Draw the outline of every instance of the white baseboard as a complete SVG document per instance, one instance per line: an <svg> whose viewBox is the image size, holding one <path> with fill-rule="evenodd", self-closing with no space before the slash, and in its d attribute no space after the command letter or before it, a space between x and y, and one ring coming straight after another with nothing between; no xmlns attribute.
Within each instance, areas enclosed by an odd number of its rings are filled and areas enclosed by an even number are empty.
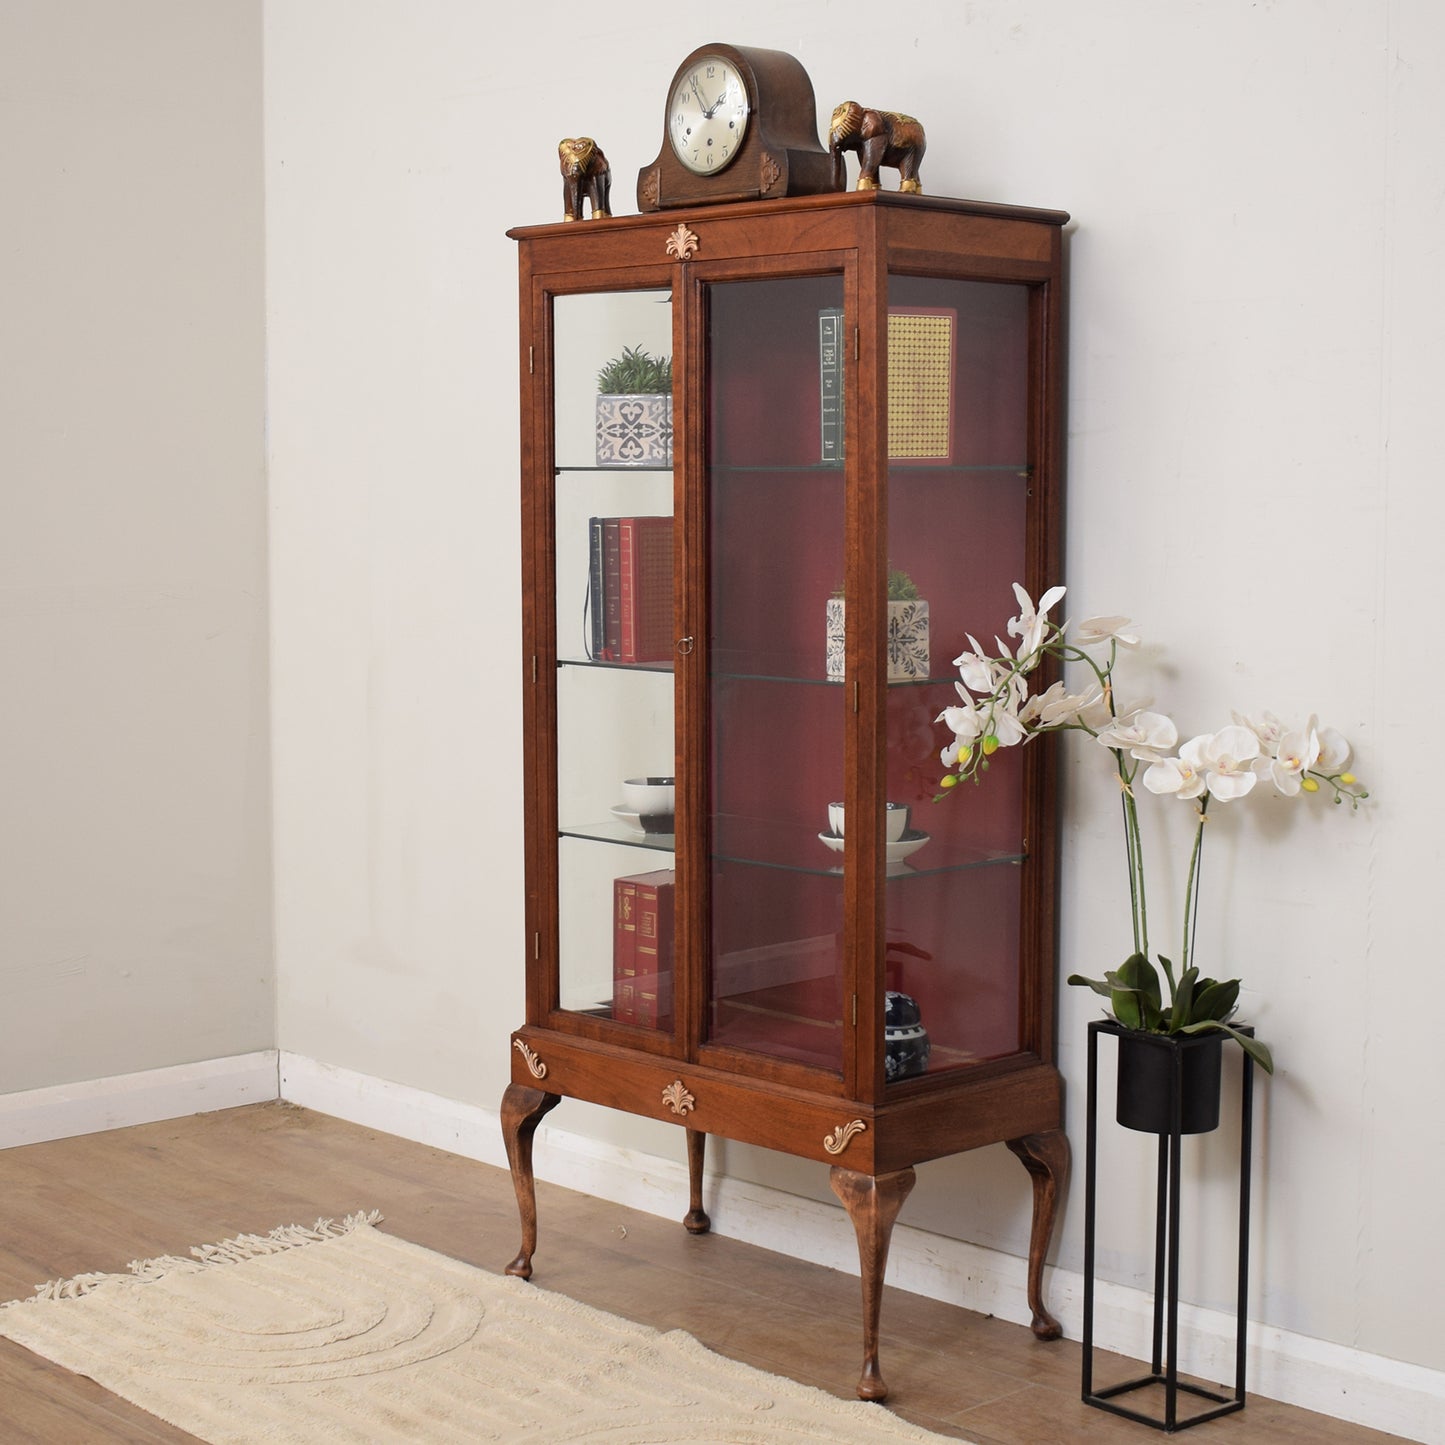
<svg viewBox="0 0 1445 1445"><path fill-rule="evenodd" d="M497 1112L281 1052L255 1054L0 1097L0 1148L278 1098L358 1124L505 1169L506 1163ZM1430 1445L1445 1445L1445 1374L1262 1324L1249 1326L1248 1383L1253 1393ZM716 1233L855 1274L858 1250L851 1225L840 1207L711 1174L705 1180L705 1202ZM1024 1260L900 1224L893 1233L887 1278L890 1285L1026 1325ZM688 1175L684 1163L617 1148L544 1124L536 1135L534 1158L537 1178L679 1222L687 1207ZM1137 1356L1149 1336L1152 1302L1145 1292L1100 1282L1095 1293L1095 1341L1098 1348ZM1233 1375L1233 1318L1218 1312L1181 1307L1181 1359L1198 1375L1229 1381ZM1055 1267L1046 1276L1046 1298L1070 1338L1079 1337L1082 1316L1082 1277Z"/></svg>
<svg viewBox="0 0 1445 1445"><path fill-rule="evenodd" d="M277 1099L278 1095L278 1051L266 1050L248 1054L69 1084L0 1095L0 1148L72 1137Z"/></svg>

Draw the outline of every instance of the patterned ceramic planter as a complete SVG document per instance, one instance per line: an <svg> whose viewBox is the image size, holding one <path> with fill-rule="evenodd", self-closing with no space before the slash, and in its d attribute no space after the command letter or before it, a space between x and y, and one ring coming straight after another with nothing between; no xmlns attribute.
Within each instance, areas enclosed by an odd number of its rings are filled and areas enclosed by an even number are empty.
<svg viewBox="0 0 1445 1445"><path fill-rule="evenodd" d="M673 415L672 396L668 393L599 394L596 399L596 459L598 467L671 467L673 455Z"/></svg>
<svg viewBox="0 0 1445 1445"><path fill-rule="evenodd" d="M889 601L887 620L887 681L925 680L929 675L929 603L921 600ZM830 598L827 604L827 678L840 681L845 676L845 601L839 598Z"/></svg>

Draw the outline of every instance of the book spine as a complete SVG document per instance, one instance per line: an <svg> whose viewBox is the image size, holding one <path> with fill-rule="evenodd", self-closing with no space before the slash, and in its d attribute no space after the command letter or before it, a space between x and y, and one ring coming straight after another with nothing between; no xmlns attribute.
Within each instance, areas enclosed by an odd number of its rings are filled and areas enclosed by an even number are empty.
<svg viewBox="0 0 1445 1445"><path fill-rule="evenodd" d="M673 520L667 516L646 516L619 519L620 620L618 660L626 663L665 662L672 654L672 550Z"/></svg>
<svg viewBox="0 0 1445 1445"><path fill-rule="evenodd" d="M820 459L825 462L841 462L844 458L844 438L842 340L844 312L837 308L828 308L819 312L820 402Z"/></svg>
<svg viewBox="0 0 1445 1445"><path fill-rule="evenodd" d="M618 523L619 589L619 642L617 660L626 664L639 662L636 631L637 577L637 518L621 518Z"/></svg>
<svg viewBox="0 0 1445 1445"><path fill-rule="evenodd" d="M656 1028L671 1028L673 1007L674 913L674 881L670 869L654 874L637 878L636 913L636 1022Z"/></svg>
<svg viewBox="0 0 1445 1445"><path fill-rule="evenodd" d="M589 659L596 661L602 659L605 642L603 611L603 559L602 518L593 516L589 521L589 566L586 631Z"/></svg>
<svg viewBox="0 0 1445 1445"><path fill-rule="evenodd" d="M622 1022L637 1022L637 884L632 878L614 879L613 1018Z"/></svg>
<svg viewBox="0 0 1445 1445"><path fill-rule="evenodd" d="M603 546L603 643L602 658L611 661L619 660L620 640L620 587L619 518L602 518Z"/></svg>

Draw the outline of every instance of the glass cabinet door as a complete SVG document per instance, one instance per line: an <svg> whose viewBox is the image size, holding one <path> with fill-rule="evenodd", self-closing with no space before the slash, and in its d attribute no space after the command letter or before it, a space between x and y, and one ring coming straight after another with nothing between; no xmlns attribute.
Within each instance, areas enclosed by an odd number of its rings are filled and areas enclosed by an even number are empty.
<svg viewBox="0 0 1445 1445"><path fill-rule="evenodd" d="M844 582L845 485L840 410L827 407L829 393L842 402L842 357L831 343L842 323L843 277L835 274L717 283L707 289L709 422L707 458L709 616L708 655L710 948L705 1036L707 1041L841 1073L843 1062L843 852L844 742L848 716L840 667L830 667L827 627L830 599L841 599Z"/></svg>
<svg viewBox="0 0 1445 1445"><path fill-rule="evenodd" d="M674 710L672 393L642 390L646 362L670 362L673 342L671 294L653 290L557 296L553 301L554 351L553 435L555 452L555 631L558 669L556 762L559 1003L564 1010L666 1032L674 1030L674 822L676 762ZM608 362L623 360L625 392L599 391Z"/></svg>
<svg viewBox="0 0 1445 1445"><path fill-rule="evenodd" d="M890 571L886 786L897 840L888 843L884 955L889 1035L887 1078L890 1084L1012 1053L1020 1047L1020 916L1025 857L1022 749L999 749L978 786L961 786L938 802L941 748L951 737L936 719L957 701L955 658L968 647L969 632L987 646L1005 633L1015 582L1027 582L1025 547L1030 478L1029 385L1030 290L1027 286L895 275L889 278L888 359L889 440L887 542Z"/></svg>

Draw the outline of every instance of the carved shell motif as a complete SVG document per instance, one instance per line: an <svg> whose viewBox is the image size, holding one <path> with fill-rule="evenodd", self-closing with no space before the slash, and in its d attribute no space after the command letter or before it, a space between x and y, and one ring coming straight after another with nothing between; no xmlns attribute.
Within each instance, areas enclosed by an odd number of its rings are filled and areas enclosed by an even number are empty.
<svg viewBox="0 0 1445 1445"><path fill-rule="evenodd" d="M522 1039L515 1039L514 1046L522 1055L529 1071L537 1079L544 1079L548 1073L547 1065L541 1061L538 1055Z"/></svg>
<svg viewBox="0 0 1445 1445"><path fill-rule="evenodd" d="M666 255L674 256L681 261L687 261L699 247L699 238L684 225L680 223L674 232L669 235L666 244Z"/></svg>
<svg viewBox="0 0 1445 1445"><path fill-rule="evenodd" d="M672 1111L676 1115L685 1115L695 1108L695 1099L680 1079L668 1085L662 1090L662 1100Z"/></svg>
<svg viewBox="0 0 1445 1445"><path fill-rule="evenodd" d="M867 1126L866 1122L860 1118L835 1128L831 1136L825 1137L823 1147L830 1155L838 1155L843 1151L854 1136L866 1130Z"/></svg>

